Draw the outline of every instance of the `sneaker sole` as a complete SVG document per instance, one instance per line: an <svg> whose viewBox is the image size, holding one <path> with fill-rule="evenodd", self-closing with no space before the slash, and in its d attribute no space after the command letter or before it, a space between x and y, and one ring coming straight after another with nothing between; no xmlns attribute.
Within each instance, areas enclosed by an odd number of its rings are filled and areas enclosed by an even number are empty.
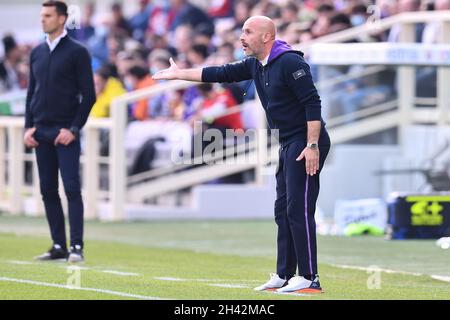
<svg viewBox="0 0 450 320"><path fill-rule="evenodd" d="M280 288L270 288L262 290L263 291L264 291L274 292L278 289Z"/></svg>
<svg viewBox="0 0 450 320"><path fill-rule="evenodd" d="M85 260L84 259L76 258L69 259L71 258L67 259L67 262L70 263L83 263Z"/></svg>
<svg viewBox="0 0 450 320"><path fill-rule="evenodd" d="M311 288L307 288L303 289L294 291L291 292L296 293L302 293L317 294L324 293L324 292L321 288L317 289Z"/></svg>
<svg viewBox="0 0 450 320"><path fill-rule="evenodd" d="M278 289L280 288L267 288L265 289L254 289L254 291L258 291L261 292L267 291L272 292L277 290Z"/></svg>

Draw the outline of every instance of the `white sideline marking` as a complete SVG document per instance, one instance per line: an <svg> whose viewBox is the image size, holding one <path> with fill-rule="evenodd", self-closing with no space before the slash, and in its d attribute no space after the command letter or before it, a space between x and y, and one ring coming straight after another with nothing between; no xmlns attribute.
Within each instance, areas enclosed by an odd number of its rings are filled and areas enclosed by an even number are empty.
<svg viewBox="0 0 450 320"><path fill-rule="evenodd" d="M425 274L412 272L404 271L400 271L375 267L369 267L355 266L347 265L329 264L329 265L340 268L346 269L350 269L366 271L379 271L387 273L398 274L402 274L416 276L422 276Z"/></svg>
<svg viewBox="0 0 450 320"><path fill-rule="evenodd" d="M33 262L25 261L13 260L9 260L11 261L6 261L7 263L21 265L31 265L35 264Z"/></svg>
<svg viewBox="0 0 450 320"><path fill-rule="evenodd" d="M232 281L241 282L254 282L259 283L263 281L264 280L260 280L246 279L248 280L242 279L185 279L190 281L205 282L234 282Z"/></svg>
<svg viewBox="0 0 450 320"><path fill-rule="evenodd" d="M153 277L153 279L167 281L174 281L183 282L188 280L185 279L175 278L171 277Z"/></svg>
<svg viewBox="0 0 450 320"><path fill-rule="evenodd" d="M263 280L254 280L234 279L185 279L181 278L165 277L154 277L152 278L156 280L171 281L185 281L204 282L234 282L232 281L241 282L260 282Z"/></svg>
<svg viewBox="0 0 450 320"><path fill-rule="evenodd" d="M127 297L148 300L163 300L163 298L133 294L103 289L83 287L74 287L52 283L48 283L44 282L29 280L19 279L4 277L0 277L0 281L11 282L21 283L34 285L41 286L58 288L72 290L88 291L108 294L111 295L123 297Z"/></svg>
<svg viewBox="0 0 450 320"><path fill-rule="evenodd" d="M444 276L436 275L432 275L431 278L433 278L433 279L442 281L446 282L450 282L450 276Z"/></svg>
<svg viewBox="0 0 450 320"><path fill-rule="evenodd" d="M207 285L217 287L232 288L248 288L248 286L239 284L209 284Z"/></svg>
<svg viewBox="0 0 450 320"><path fill-rule="evenodd" d="M111 274L123 276L139 276L139 274L137 273L130 272L126 272L111 270L100 270L101 272Z"/></svg>
<svg viewBox="0 0 450 320"><path fill-rule="evenodd" d="M90 270L100 272L117 275L124 276L138 276L141 274L130 272L126 272L113 270L107 269L109 270L100 270L93 268L88 267L79 265L65 265L55 264L55 266L59 267L66 268L70 266L76 266L77 269L82 270ZM47 262L32 262L28 261L12 260L5 261L10 264L25 265L35 265L45 263L47 263ZM52 264L52 262L48 262L49 263L47 264Z"/></svg>
<svg viewBox="0 0 450 320"><path fill-rule="evenodd" d="M202 282L242 282L246 283L253 282L260 282L263 280L246 279L248 280L242 279L187 279L171 277L152 277L156 280L169 281L176 281L183 282L187 281ZM111 274L123 276L141 276L139 273L127 272L113 270L109 269L105 270L100 270L95 268L83 266L75 265L81 270L89 270ZM8 263L22 265L33 265L42 264L42 262L36 262L13 260L5 261ZM67 268L67 265L57 265L58 267Z"/></svg>
<svg viewBox="0 0 450 320"><path fill-rule="evenodd" d="M394 274L400 274L416 276L428 276L432 278L433 279L446 282L450 282L450 276L436 275L427 275L427 274L411 272L394 270L388 269L369 267L353 266L348 265L344 265L330 264L332 266L345 269L352 269L366 271L379 271Z"/></svg>

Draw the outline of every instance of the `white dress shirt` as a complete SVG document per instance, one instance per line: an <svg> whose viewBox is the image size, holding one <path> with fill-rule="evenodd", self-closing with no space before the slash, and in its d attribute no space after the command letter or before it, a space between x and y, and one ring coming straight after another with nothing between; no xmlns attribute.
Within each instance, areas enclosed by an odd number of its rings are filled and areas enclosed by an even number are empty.
<svg viewBox="0 0 450 320"><path fill-rule="evenodd" d="M61 40L63 38L67 35L67 33L66 29L64 29L62 34L52 41L50 39L48 35L46 37L46 41L49 47L51 52L54 50Z"/></svg>

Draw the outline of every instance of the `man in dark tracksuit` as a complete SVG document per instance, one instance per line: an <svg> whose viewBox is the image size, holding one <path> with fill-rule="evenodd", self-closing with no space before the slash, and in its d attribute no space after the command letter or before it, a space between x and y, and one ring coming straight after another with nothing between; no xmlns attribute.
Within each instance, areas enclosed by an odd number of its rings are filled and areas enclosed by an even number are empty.
<svg viewBox="0 0 450 320"><path fill-rule="evenodd" d="M26 106L24 143L29 147L35 148L39 175L41 192L50 229L53 245L49 251L37 257L38 260L49 260L66 259L70 262L84 262L83 249L83 206L79 174L80 154L79 132L86 122L91 109L95 101L95 93L90 55L84 47L70 38L64 28L67 17L67 5L60 1L49 1L43 4L41 16L44 32L48 34L46 41L38 46L31 52L30 63L30 78ZM64 216L58 189L58 171L61 172L65 192L68 202L68 213L70 225L70 253L67 249Z"/></svg>
<svg viewBox="0 0 450 320"><path fill-rule="evenodd" d="M279 166L276 174L277 188L277 196L275 204L275 220L278 226L277 249L277 273L271 275L269 281L254 290L276 290L280 292L300 292L317 293L322 291L319 281L317 267L316 228L314 216L319 190L319 176L330 147L330 140L321 116L321 102L312 80L310 69L301 52L294 50L283 41L275 40L275 26L269 18L262 16L250 17L245 23L240 38L245 52L248 58L238 62L216 67L206 67L202 69L179 69L171 58L171 67L154 75L154 79L181 79L206 82L235 82L253 79L271 130L279 130L280 146ZM298 268L298 276L295 275Z"/></svg>

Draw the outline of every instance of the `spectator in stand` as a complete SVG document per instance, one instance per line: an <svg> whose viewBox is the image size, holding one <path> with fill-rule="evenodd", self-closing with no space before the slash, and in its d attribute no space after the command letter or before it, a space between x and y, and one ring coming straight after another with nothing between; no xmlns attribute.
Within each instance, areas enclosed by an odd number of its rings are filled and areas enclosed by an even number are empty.
<svg viewBox="0 0 450 320"><path fill-rule="evenodd" d="M100 65L107 63L109 54L108 41L111 31L111 20L107 15L103 15L99 18L99 22L95 28L95 34L87 41L87 46L93 57L93 60L97 60Z"/></svg>
<svg viewBox="0 0 450 320"><path fill-rule="evenodd" d="M174 33L174 42L176 46L178 58L181 60L186 60L186 56L193 42L193 39L194 35L193 30L191 26L186 24L187 25L181 25L177 27Z"/></svg>
<svg viewBox="0 0 450 320"><path fill-rule="evenodd" d="M212 65L221 65L235 61L234 56L234 46L230 43L224 43L218 47L216 54L209 59L205 64ZM242 104L244 101L244 94L243 90L250 86L252 84L251 80L237 83L222 83L221 86L225 89L229 90L238 104ZM253 86L250 93L248 89L245 98L252 93L254 98Z"/></svg>
<svg viewBox="0 0 450 320"><path fill-rule="evenodd" d="M376 5L380 10L380 18L383 19L394 15L398 13L397 0L376 0Z"/></svg>
<svg viewBox="0 0 450 320"><path fill-rule="evenodd" d="M194 28L195 28L199 25L203 25L208 28L209 28L212 34L214 33L214 25L210 17L206 13L196 6L192 4L186 0L170 0L171 7L174 11L175 15L171 24L170 30L175 30L178 26L187 24Z"/></svg>
<svg viewBox="0 0 450 320"><path fill-rule="evenodd" d="M149 0L139 0L139 10L129 21L129 25L132 30L132 34L133 38L143 43L145 37L145 33L147 29L150 16L152 12L153 8Z"/></svg>
<svg viewBox="0 0 450 320"><path fill-rule="evenodd" d="M370 2L370 0L364 1L366 0L335 0L334 2L334 6L337 11L347 14L350 14L353 7L357 5L364 5L369 2Z"/></svg>
<svg viewBox="0 0 450 320"><path fill-rule="evenodd" d="M350 20L353 28L354 27L360 26L366 23L369 17L369 14L367 6L363 4L358 4L354 6L353 6L350 11ZM358 36L357 40L359 41L357 42L377 42L381 41L382 36L379 34L363 34L365 35Z"/></svg>
<svg viewBox="0 0 450 320"><path fill-rule="evenodd" d="M235 8L234 16L235 24L233 28L233 31L237 33L238 37L240 33L246 19L250 16L251 10L253 6L249 1L240 1L236 3Z"/></svg>
<svg viewBox="0 0 450 320"><path fill-rule="evenodd" d="M117 59L118 53L124 50L125 48L125 43L126 37L125 37L119 33L116 33L110 32L107 38L107 43L106 41L108 53L107 61L104 62L104 64L108 64L114 76L117 76Z"/></svg>
<svg viewBox="0 0 450 320"><path fill-rule="evenodd" d="M356 27L365 24L369 16L368 9L366 5L362 4L357 4L351 8L350 15L350 19L352 27Z"/></svg>
<svg viewBox="0 0 450 320"><path fill-rule="evenodd" d="M328 27L327 32L329 34L341 31L352 27L352 25L349 16L344 13L338 13L330 18ZM345 41L348 42L357 42L357 40L348 40L350 41Z"/></svg>
<svg viewBox="0 0 450 320"><path fill-rule="evenodd" d="M124 16L122 8L122 5L119 3L115 3L111 6L112 16L112 27L111 31L114 33L122 35L126 37L131 37L132 34L132 30L130 25L127 20Z"/></svg>
<svg viewBox="0 0 450 320"><path fill-rule="evenodd" d="M169 1L164 1L153 8L148 22L147 35L155 35L162 36L166 35L170 31L170 27L174 19L175 15L175 11L170 5Z"/></svg>
<svg viewBox="0 0 450 320"><path fill-rule="evenodd" d="M96 118L108 118L110 115L110 106L114 98L115 98L127 92L126 91L121 82L116 78L112 77L110 71L108 67L103 67L94 72L94 82L97 100L91 110L90 116Z"/></svg>
<svg viewBox="0 0 450 320"><path fill-rule="evenodd" d="M437 71L435 67L420 67L416 69L417 73L417 84L416 91L418 96L425 97L436 97L436 83ZM425 25L422 36L422 43L427 44L435 44L440 42L443 36L442 22L437 21L433 21ZM450 0L436 0L434 3L434 10L441 11L450 10Z"/></svg>
<svg viewBox="0 0 450 320"><path fill-rule="evenodd" d="M210 83L203 83L198 86L200 97L196 102L198 105L198 111L192 120L201 120L206 122L209 128L215 128L225 132L226 129L243 129L243 126L240 112L235 112L228 114L226 114L230 108L236 107L237 103L232 94L229 90L219 87L214 87L214 85Z"/></svg>
<svg viewBox="0 0 450 320"><path fill-rule="evenodd" d="M224 42L223 44L218 47L216 52L214 56L214 62L212 63L219 65L235 61L234 56L234 48L233 44L228 42Z"/></svg>
<svg viewBox="0 0 450 320"><path fill-rule="evenodd" d="M130 52L123 50L125 51L120 51L117 55L116 60L117 78L121 80L124 84L124 80L127 73L130 68L139 64L137 62L136 60Z"/></svg>
<svg viewBox="0 0 450 320"><path fill-rule="evenodd" d="M201 44L195 44L190 47L190 48L187 53L187 59L190 65L195 67L199 67L204 65L208 56L208 49L205 45Z"/></svg>
<svg viewBox="0 0 450 320"><path fill-rule="evenodd" d="M21 61L21 52L15 40L12 36L8 35L2 39L4 48L5 55L4 59L0 61L0 93L4 93L8 91L18 90L22 88L20 80L19 68L19 64Z"/></svg>
<svg viewBox="0 0 450 320"><path fill-rule="evenodd" d="M156 83L149 74L149 70L140 66L135 66L129 69L125 79L127 89L132 90L137 90L147 88L152 86ZM141 121L149 119L149 99L142 99L135 103L131 108L131 115L132 119Z"/></svg>
<svg viewBox="0 0 450 320"><path fill-rule="evenodd" d="M111 75L111 71L108 66L104 66L95 71L94 76L94 82L97 100L90 112L90 118L106 118L110 117L110 109L113 100L127 92L121 82L116 78ZM100 154L103 156L109 156L109 129L100 129L99 137L100 139Z"/></svg>
<svg viewBox="0 0 450 320"><path fill-rule="evenodd" d="M328 4L324 4L317 8L317 16L316 20L312 23L311 28L311 32L314 38L319 37L326 35L329 29L329 24L331 17L335 14L335 10L333 6Z"/></svg>
<svg viewBox="0 0 450 320"><path fill-rule="evenodd" d="M305 44L313 40L313 35L311 29L312 28L307 27L305 28L300 30L299 39L299 43Z"/></svg>
<svg viewBox="0 0 450 320"><path fill-rule="evenodd" d="M279 19L281 16L281 9L278 5L274 3L269 0L263 0L258 2L254 5L254 6L251 12L251 16L267 14L265 15L269 16L274 18L272 19Z"/></svg>
<svg viewBox="0 0 450 320"><path fill-rule="evenodd" d="M150 119L171 119L176 111L171 109L170 94L164 94L166 93L154 96L150 101L149 115ZM149 56L150 73L154 74L169 67L170 66L169 62L170 54L168 51L160 50L154 50ZM165 80L157 80L157 83L161 83L166 82Z"/></svg>
<svg viewBox="0 0 450 320"><path fill-rule="evenodd" d="M398 0L398 12L416 12L420 10L421 6L421 0ZM399 37L401 32L401 25L396 23L390 30L387 41L390 42L398 42L400 41ZM422 39L422 35L424 27L424 24L416 24L416 29L415 42L420 42Z"/></svg>
<svg viewBox="0 0 450 320"><path fill-rule="evenodd" d="M207 12L209 16L215 18L213 19L232 17L233 15L233 10L234 4L235 6L234 0L214 0L216 1L211 1L211 3L209 7Z"/></svg>
<svg viewBox="0 0 450 320"><path fill-rule="evenodd" d="M230 91L214 85L210 83L202 83L197 86L200 94L198 98L193 103L195 111L192 115L186 115L189 122L194 130L193 143L197 140L196 135L202 133L195 130L198 128L195 124L201 120L203 130L211 129L215 129L219 130L226 144L226 130L229 129L236 130L243 129L243 125L240 112L234 112L230 114L225 114L237 105L237 104ZM208 146L209 142L202 139L202 154L207 153L206 147ZM233 177L233 180L240 180L240 177Z"/></svg>
<svg viewBox="0 0 450 320"><path fill-rule="evenodd" d="M198 25L193 32L193 44L206 46L207 48L208 55L214 52L216 48L215 47L213 43L212 39L214 35L215 34L211 33L210 29L204 25Z"/></svg>
<svg viewBox="0 0 450 320"><path fill-rule="evenodd" d="M425 27L423 33L422 39L422 43L429 44L435 43L439 43L440 37L442 37L442 23L440 22L429 22ZM443 11L450 10L450 0L435 0L434 5L434 10L437 11Z"/></svg>
<svg viewBox="0 0 450 320"><path fill-rule="evenodd" d="M295 2L291 1L289 1L286 5L281 8L281 24L278 29L278 30L282 30L286 28L291 24L299 22L298 21L299 8L298 6Z"/></svg>

